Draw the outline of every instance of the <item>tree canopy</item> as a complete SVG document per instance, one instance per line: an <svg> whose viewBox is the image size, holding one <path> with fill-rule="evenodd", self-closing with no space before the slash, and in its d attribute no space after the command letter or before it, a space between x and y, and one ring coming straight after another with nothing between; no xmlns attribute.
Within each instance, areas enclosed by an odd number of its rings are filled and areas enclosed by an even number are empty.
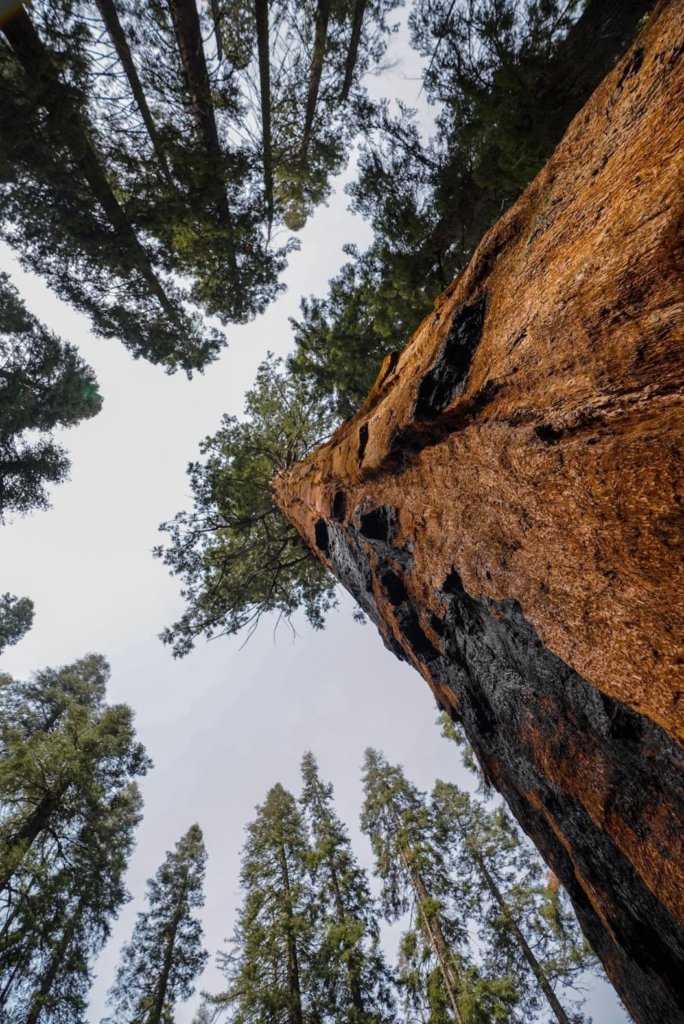
<svg viewBox="0 0 684 1024"><path fill-rule="evenodd" d="M106 705L105 696L109 667L101 655L89 655L71 665L37 672L28 682L0 674L0 1016L10 1024L84 1024L93 962L108 936L112 919L128 896L123 880L142 806L136 780L151 765L142 746L135 738L131 709L125 705Z"/></svg>
<svg viewBox="0 0 684 1024"><path fill-rule="evenodd" d="M207 956L202 944L202 926L195 912L204 904L203 888L206 865L206 853L201 829L194 823L167 855L153 878L147 881L148 908L139 914L130 941L123 948L115 982L108 997L114 1015L106 1020L113 1024L172 1024L176 1002L188 999L194 990L193 983L205 964Z"/></svg>
<svg viewBox="0 0 684 1024"><path fill-rule="evenodd" d="M23 513L50 505L46 484L61 482L69 472L69 461L65 450L53 438L53 428L71 426L98 413L102 403L94 373L78 354L74 346L64 342L30 314L6 274L0 272L0 520L9 513Z"/></svg>
<svg viewBox="0 0 684 1024"><path fill-rule="evenodd" d="M18 597L9 593L0 596L0 655L6 647L11 646L19 642L32 626L34 614L34 606L32 600L27 597Z"/></svg>
<svg viewBox="0 0 684 1024"><path fill-rule="evenodd" d="M298 230L330 190L330 176L343 167L353 140L366 121L362 76L380 67L390 26L387 17L400 0L294 2L290 0L200 3L195 0L145 0L40 0L28 8L18 6L0 26L0 79L3 91L0 131L0 236L16 248L24 265L44 277L58 294L89 315L97 334L119 337L135 356L191 373L214 359L226 341L223 333L203 320L208 313L225 324L245 322L264 310L281 289L279 276L295 243L286 230Z"/></svg>
<svg viewBox="0 0 684 1024"><path fill-rule="evenodd" d="M219 431L200 445L205 461L190 464L188 470L194 503L191 512L182 512L160 528L171 536L169 547L158 546L156 553L182 581L187 608L177 623L163 632L162 639L173 646L174 655L187 654L197 637L236 633L244 627L254 627L264 612L275 611L287 618L302 605L312 625L321 626L324 614L334 602L333 581L321 564L313 558L295 529L288 523L276 505L270 486L276 472L287 470L325 438L335 421L330 411L311 395L310 388L287 373L281 361L270 358L260 366L254 386L246 393L245 420L226 415Z"/></svg>

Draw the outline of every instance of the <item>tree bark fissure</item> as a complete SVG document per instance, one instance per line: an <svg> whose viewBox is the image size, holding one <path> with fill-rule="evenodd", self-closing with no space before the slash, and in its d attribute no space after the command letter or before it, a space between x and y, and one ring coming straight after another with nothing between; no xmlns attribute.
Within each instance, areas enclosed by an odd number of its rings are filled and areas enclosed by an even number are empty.
<svg viewBox="0 0 684 1024"><path fill-rule="evenodd" d="M660 0L636 41L573 120L554 154L522 196L484 236L467 268L452 282L357 412L320 448L274 480L275 499L313 553L340 579L378 628L388 648L421 672L441 708L461 723L484 771L567 890L585 933L633 1018L640 1024L684 1023L681 977L684 969L684 818L681 746L684 730L681 700L672 683L680 668L672 638L682 631L681 609L673 598L684 586L679 552L684 542L676 496L683 480L678 447L682 423L681 262L684 30L677 1ZM584 9L600 16L598 3Z"/></svg>

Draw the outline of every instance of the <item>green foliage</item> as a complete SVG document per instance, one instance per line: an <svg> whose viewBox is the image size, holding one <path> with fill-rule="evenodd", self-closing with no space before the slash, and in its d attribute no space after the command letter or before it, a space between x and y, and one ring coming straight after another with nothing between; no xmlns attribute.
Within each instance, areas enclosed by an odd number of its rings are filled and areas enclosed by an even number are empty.
<svg viewBox="0 0 684 1024"><path fill-rule="evenodd" d="M68 472L69 463L64 449L53 440L52 431L55 427L68 427L99 412L102 402L93 371L78 355L75 348L59 339L28 312L6 274L0 273L0 518L9 513L25 513L34 508L46 508L49 502L45 484L62 481Z"/></svg>
<svg viewBox="0 0 684 1024"><path fill-rule="evenodd" d="M226 415L220 430L202 443L201 450L206 460L188 467L194 505L192 512L182 512L160 528L170 534L171 546L157 548L155 553L183 580L187 609L177 623L162 634L163 641L172 644L175 656L186 654L200 635L234 634L247 625L255 627L262 613L274 611L287 618L301 605L314 627L321 627L324 613L334 604L333 583L326 570L314 559L293 527L285 519L274 501L271 489L272 476L293 466L329 433L334 421L330 412L313 398L308 387L285 372L281 362L270 357L259 369L253 388L246 394L245 421Z"/></svg>
<svg viewBox="0 0 684 1024"><path fill-rule="evenodd" d="M130 709L124 705L106 706L104 696L109 667L100 655L91 655L63 669L39 671L29 682L20 682L7 675L0 676L0 997L0 1017L9 1024L82 1024L85 1020L86 998L91 979L91 965L109 933L111 919L128 897L123 880L142 803L134 780L150 766L142 746L135 740Z"/></svg>
<svg viewBox="0 0 684 1024"><path fill-rule="evenodd" d="M302 298L300 318L290 320L297 349L288 362L293 375L309 383L313 392L323 401L333 400L336 413L341 417L348 417L361 405L379 373L383 359L391 351L400 349L418 323L418 319L429 312L434 294L426 280L423 286L423 296L417 300L414 288L407 292L400 275L388 272L379 249L374 245L363 255L352 245L345 250L352 258L331 282L326 299Z"/></svg>
<svg viewBox="0 0 684 1024"><path fill-rule="evenodd" d="M20 9L3 23L4 42L0 47L0 78L3 88L3 104L0 113L0 235L19 251L23 265L44 277L59 295L90 316L96 333L119 337L135 354L166 365L170 371L180 367L190 372L216 356L222 344L222 335L214 330L205 330L197 313L186 312L184 292L168 276L168 259L158 246L150 245L125 201L125 182L116 179L117 165L105 142L110 136L90 108L96 59L88 47L96 45L82 10L68 1Z"/></svg>
<svg viewBox="0 0 684 1024"><path fill-rule="evenodd" d="M26 597L19 598L9 593L0 596L0 654L7 648L15 644L31 629L34 615L34 606L32 600Z"/></svg>
<svg viewBox="0 0 684 1024"><path fill-rule="evenodd" d="M169 852L156 874L147 884L148 909L139 914L130 942L123 948L115 982L107 999L113 1010L110 1024L173 1024L175 1003L189 998L193 991L193 983L206 963L207 955L202 946L202 926L193 912L202 907L204 902L203 887L206 864L206 855L201 829L195 823L178 842L174 850Z"/></svg>
<svg viewBox="0 0 684 1024"><path fill-rule="evenodd" d="M403 936L398 969L398 980L408 1009L416 1012L427 1011L430 1024L441 1024L455 1019L459 1024L472 1024L463 1014L464 976L472 966L468 961L467 936L463 916L453 900L452 881L445 869L445 852L435 840L430 813L424 796L406 778L400 767L389 765L383 755L369 748L364 761L364 803L361 818L362 828L370 838L375 858L375 870L382 882L380 901L386 919L394 921L411 911L408 933Z"/></svg>
<svg viewBox="0 0 684 1024"><path fill-rule="evenodd" d="M350 261L330 283L327 297L304 299L300 318L293 323L296 352L291 363L293 371L310 382L323 401L332 392L340 415L349 416L364 400L388 352L402 348L431 308L436 297L466 264L485 232L522 192L550 155L571 120L629 42L636 29L640 4L612 5L608 12L599 0L588 0L578 18L580 2L557 0L415 0L409 20L413 45L427 62L422 82L430 100L439 104L434 137L424 142L413 111L401 106L393 112L387 104L364 108L365 128L356 181L349 187L353 208L371 223L375 238L365 254L349 248Z"/></svg>
<svg viewBox="0 0 684 1024"><path fill-rule="evenodd" d="M562 1004L570 1002L570 990L585 971L596 967L596 961L581 933L567 896L548 872L535 849L525 839L502 806L491 810L451 783L437 782L432 795L432 811L435 833L441 846L447 851L447 867L459 887L464 912L476 920L480 940L487 948L490 960L501 974L515 979L524 1020L534 1019L542 1010L551 1010L559 1021L584 1021L578 1006L559 1012L552 999L562 992Z"/></svg>
<svg viewBox="0 0 684 1024"><path fill-rule="evenodd" d="M310 869L313 877L314 895L318 911L318 939L314 969L326 1014L338 1024L382 1024L394 1020L390 976L380 949L376 912L366 874L357 864L346 829L334 811L332 786L321 781L315 759L311 753L306 753L302 762L303 786L301 800L311 839Z"/></svg>
<svg viewBox="0 0 684 1024"><path fill-rule="evenodd" d="M242 855L241 881L243 899L234 933L231 953L219 955L219 962L228 982L227 990L220 995L207 997L207 1006L228 1014L231 1024L266 1021L276 1024L313 1024L321 1019L319 984L315 975L316 909L315 895L308 869L310 849L303 820L293 796L278 783L269 792L263 805L257 806L255 819L247 828L247 838Z"/></svg>
<svg viewBox="0 0 684 1024"><path fill-rule="evenodd" d="M355 23L357 4L283 0L200 4L192 0L145 0L40 0L27 8L18 8L2 23L0 57L3 103L0 115L0 234L18 250L24 265L45 277L58 294L90 316L96 333L119 337L134 355L191 374L215 358L226 341L222 333L204 324L202 314L216 315L224 324L245 322L264 310L281 289L278 279L296 242L276 237L273 228L298 230L330 190L329 177L342 168L353 139L363 126L360 78L380 65L389 28L386 17L400 0L373 0L365 5L360 25Z"/></svg>
<svg viewBox="0 0 684 1024"><path fill-rule="evenodd" d="M207 995L197 1017L197 1024L209 1024L225 1015L232 1024L267 1021L277 1024L388 1024L395 1019L391 978L380 950L376 913L365 872L358 866L346 830L333 810L332 787L321 781L313 755L305 754L302 764L301 812L293 796L280 785L273 786L249 827L242 857L241 882L243 898L230 950L217 958L229 984L220 995Z"/></svg>

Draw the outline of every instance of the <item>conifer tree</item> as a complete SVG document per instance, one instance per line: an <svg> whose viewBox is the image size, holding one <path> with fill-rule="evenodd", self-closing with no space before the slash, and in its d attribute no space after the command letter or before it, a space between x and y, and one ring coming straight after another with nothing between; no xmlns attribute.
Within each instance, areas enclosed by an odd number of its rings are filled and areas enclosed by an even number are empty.
<svg viewBox="0 0 684 1024"><path fill-rule="evenodd" d="M390 766L381 754L369 748L366 752L364 764L364 802L361 819L362 828L370 838L376 860L376 872L382 882L381 902L387 920L398 920L415 902L417 915L415 934L424 950L423 959L429 959L439 972L443 994L457 1024L463 1024L458 1005L463 973L462 947L465 935L461 923L448 915L441 899L440 864L437 857L433 857L428 840L430 825L423 797L406 779L400 768Z"/></svg>
<svg viewBox="0 0 684 1024"><path fill-rule="evenodd" d="M0 1003L0 1018L14 1024L80 1024L84 1019L92 963L108 935L111 920L128 896L123 881L141 805L135 777L145 773L149 764L141 745L135 741L130 709L122 705L107 707L104 700L108 668L101 656L92 655L64 669L39 672L26 684L0 675Z"/></svg>
<svg viewBox="0 0 684 1024"><path fill-rule="evenodd" d="M367 750L363 769L365 797L361 822L371 841L376 859L376 871L382 882L381 902L388 921L397 920L411 910L411 925L402 940L399 975L409 1007L427 1013L430 1024L489 1024L514 1020L518 995L511 975L493 972L489 963L481 959L478 964L468 949L467 919L454 894L446 863L446 852L435 833L430 809L424 796L405 777L400 767L392 766L375 750Z"/></svg>
<svg viewBox="0 0 684 1024"><path fill-rule="evenodd" d="M189 998L193 991L193 983L206 963L207 955L202 945L202 927L194 912L204 904L203 886L206 862L206 855L201 829L195 823L182 837L147 884L148 909L139 914L130 942L124 946L115 982L107 999L113 1010L111 1024L173 1024L175 1003Z"/></svg>
<svg viewBox="0 0 684 1024"><path fill-rule="evenodd" d="M437 782L432 795L432 814L436 837L446 854L446 865L466 912L476 920L480 941L488 944L489 955L501 971L515 975L525 1021L535 1019L541 1008L552 1013L558 1024L577 1024L583 1019L575 1006L567 1010L568 990L583 971L595 966L596 961L580 931L564 891L544 879L547 873L539 855L523 838L502 806L490 810L453 784Z"/></svg>
<svg viewBox="0 0 684 1024"><path fill-rule="evenodd" d="M278 783L269 792L264 803L257 807L256 819L247 827L247 840L242 853L241 884L244 896L232 942L232 951L219 959L228 982L228 988L219 995L207 997L206 1005L220 1015L223 1010L231 1024L317 1024L323 1019L317 971L316 945L318 912L315 893L309 874L310 849L303 820L293 796Z"/></svg>
<svg viewBox="0 0 684 1024"><path fill-rule="evenodd" d="M343 167L355 135L364 128L368 104L359 85L362 75L380 67L388 30L387 17L399 0L373 0L351 11L351 3L233 0L206 4L193 0L144 0L37 0L29 9L17 4L0 26L0 79L4 87L0 118L0 234L18 250L25 265L44 276L58 293L90 316L96 333L119 336L135 355L190 373L215 359L226 338L202 322L201 312L215 315L224 323L243 323L262 311L282 289L278 279L296 242L290 238L274 240L278 226L297 231L330 190L330 176Z"/></svg>
<svg viewBox="0 0 684 1024"><path fill-rule="evenodd" d="M34 607L32 600L27 597L18 597L9 593L6 593L0 597L0 654L8 647L18 643L30 629L33 623Z"/></svg>
<svg viewBox="0 0 684 1024"><path fill-rule="evenodd" d="M246 420L225 416L220 430L201 444L206 461L190 464L188 471L195 505L191 512L182 512L160 528L171 536L170 546L154 550L183 582L187 608L178 622L163 632L162 640L173 645L174 656L189 653L197 637L236 633L244 626L256 626L261 615L272 610L287 618L302 604L313 626L321 627L324 613L334 604L334 582L280 511L270 488L273 475L292 466L328 434L335 421L326 405L315 399L307 386L293 379L279 361L271 357L259 367L255 384L246 394Z"/></svg>
<svg viewBox="0 0 684 1024"><path fill-rule="evenodd" d="M52 428L70 426L99 412L102 402L93 371L78 355L75 348L61 340L29 313L6 274L0 273L0 517L9 512L21 513L49 505L45 484L62 481L68 472L69 463L65 450L52 439Z"/></svg>
<svg viewBox="0 0 684 1024"><path fill-rule="evenodd" d="M310 859L316 903L318 907L320 936L316 957L316 973L327 1014L339 1024L379 1024L394 1020L390 976L379 946L379 934L374 903L370 893L366 874L357 864L346 829L334 811L332 786L321 781L315 759L311 753L306 753L302 762L303 787L301 803L309 829L312 845Z"/></svg>
<svg viewBox="0 0 684 1024"><path fill-rule="evenodd" d="M131 779L145 773L150 764L140 743L136 742L131 709L125 705L106 706L104 696L109 667L101 656L91 655L62 670L47 670L26 683L15 681L9 676L0 676L0 898L8 898L15 876L25 864L43 856L44 844L56 843L59 850L68 851L68 842L88 814L91 806L125 788Z"/></svg>
<svg viewBox="0 0 684 1024"><path fill-rule="evenodd" d="M99 151L107 132L98 130L89 106L93 55L88 51L89 29L81 11L66 3L26 9L22 6L4 20L1 27L0 74L3 84L3 105L0 114L1 157L0 162L0 216L2 237L19 250L23 264L45 277L60 295L91 316L94 329L105 336L118 335L135 353L174 369L180 366L189 372L216 356L223 338L215 330L205 330L198 316L187 313L180 288L169 279L158 250L143 243L143 234L125 203L125 180L112 182L113 165Z"/></svg>

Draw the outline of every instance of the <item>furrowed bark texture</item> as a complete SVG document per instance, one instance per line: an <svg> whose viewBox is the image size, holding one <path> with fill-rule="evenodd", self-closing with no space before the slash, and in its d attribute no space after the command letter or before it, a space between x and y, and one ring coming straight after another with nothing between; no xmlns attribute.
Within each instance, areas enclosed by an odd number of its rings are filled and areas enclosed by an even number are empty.
<svg viewBox="0 0 684 1024"><path fill-rule="evenodd" d="M280 506L315 552L348 588L378 627L388 647L422 672L441 706L462 722L484 769L570 893L582 925L636 1022L684 1022L684 814L682 800L684 718L677 641L681 641L682 549L680 442L683 416L682 170L684 17L681 2L660 3L635 44L576 117L554 155L523 196L484 238L467 270L448 287L402 353L389 357L365 405L316 452L273 483Z"/></svg>

